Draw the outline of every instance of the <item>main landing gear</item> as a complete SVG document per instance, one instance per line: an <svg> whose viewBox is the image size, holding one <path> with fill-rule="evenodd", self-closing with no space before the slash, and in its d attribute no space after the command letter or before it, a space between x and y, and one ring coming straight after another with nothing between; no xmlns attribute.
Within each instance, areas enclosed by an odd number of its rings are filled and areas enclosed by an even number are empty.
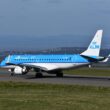
<svg viewBox="0 0 110 110"><path fill-rule="evenodd" d="M58 78L63 77L63 72L61 71L54 71L52 72L52 71L47 73L52 74L56 74L56 77L60 77ZM42 71L36 71L36 73L35 77L38 78L42 78L43 76Z"/></svg>
<svg viewBox="0 0 110 110"><path fill-rule="evenodd" d="M63 72L62 71L58 71L56 74L57 77L63 77Z"/></svg>
<svg viewBox="0 0 110 110"><path fill-rule="evenodd" d="M35 76L37 78L42 78L43 76L42 72L37 72Z"/></svg>

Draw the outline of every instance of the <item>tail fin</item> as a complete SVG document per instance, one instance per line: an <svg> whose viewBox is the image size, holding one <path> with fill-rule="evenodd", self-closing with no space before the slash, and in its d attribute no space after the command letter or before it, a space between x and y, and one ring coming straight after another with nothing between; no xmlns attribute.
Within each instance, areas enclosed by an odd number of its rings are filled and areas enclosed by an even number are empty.
<svg viewBox="0 0 110 110"><path fill-rule="evenodd" d="M95 35L89 46L86 51L85 50L82 54L81 52L81 55L90 56L99 56L101 46L101 42L102 38L103 30L98 30Z"/></svg>

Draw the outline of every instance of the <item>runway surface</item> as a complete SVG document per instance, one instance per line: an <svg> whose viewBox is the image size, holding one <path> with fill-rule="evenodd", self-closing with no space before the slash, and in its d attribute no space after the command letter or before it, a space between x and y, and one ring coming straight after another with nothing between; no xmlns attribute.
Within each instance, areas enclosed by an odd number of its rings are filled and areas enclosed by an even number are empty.
<svg viewBox="0 0 110 110"><path fill-rule="evenodd" d="M56 84L60 84L75 85L84 85L99 86L110 87L110 77L102 77L88 76L72 75L70 75L64 74L64 77L62 78L58 78L54 75L46 74L44 74L43 78L35 78L35 77L34 73L29 73L26 75L19 75L9 76L11 75L7 72L6 74L6 71L2 72L4 71L0 72L0 81L8 81L23 82L27 82L42 83Z"/></svg>

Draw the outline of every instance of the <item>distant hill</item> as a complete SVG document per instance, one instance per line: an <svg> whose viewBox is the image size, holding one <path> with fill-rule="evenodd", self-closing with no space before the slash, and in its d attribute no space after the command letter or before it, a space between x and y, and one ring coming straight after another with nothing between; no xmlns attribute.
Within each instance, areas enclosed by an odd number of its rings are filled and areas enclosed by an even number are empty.
<svg viewBox="0 0 110 110"><path fill-rule="evenodd" d="M5 56L11 54L78 54L86 50L88 48L82 47L58 47L60 48L56 48L41 50L30 50L26 51L28 50L23 50L21 51L19 50L20 51L16 50L4 51L0 51L0 56ZM101 54L102 56L106 56L110 53L110 49L101 49L100 55Z"/></svg>

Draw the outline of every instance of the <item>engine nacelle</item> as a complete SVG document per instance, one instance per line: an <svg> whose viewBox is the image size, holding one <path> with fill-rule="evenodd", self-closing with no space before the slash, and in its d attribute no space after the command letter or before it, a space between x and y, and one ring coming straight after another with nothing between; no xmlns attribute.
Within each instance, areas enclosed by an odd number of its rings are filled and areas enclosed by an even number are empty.
<svg viewBox="0 0 110 110"><path fill-rule="evenodd" d="M23 68L19 66L14 67L16 68L9 70L11 69L7 70L15 74L26 74L28 71L26 67L23 67Z"/></svg>
<svg viewBox="0 0 110 110"><path fill-rule="evenodd" d="M15 68L13 72L16 74L22 74L24 72L22 70L24 69L18 66L16 67Z"/></svg>

